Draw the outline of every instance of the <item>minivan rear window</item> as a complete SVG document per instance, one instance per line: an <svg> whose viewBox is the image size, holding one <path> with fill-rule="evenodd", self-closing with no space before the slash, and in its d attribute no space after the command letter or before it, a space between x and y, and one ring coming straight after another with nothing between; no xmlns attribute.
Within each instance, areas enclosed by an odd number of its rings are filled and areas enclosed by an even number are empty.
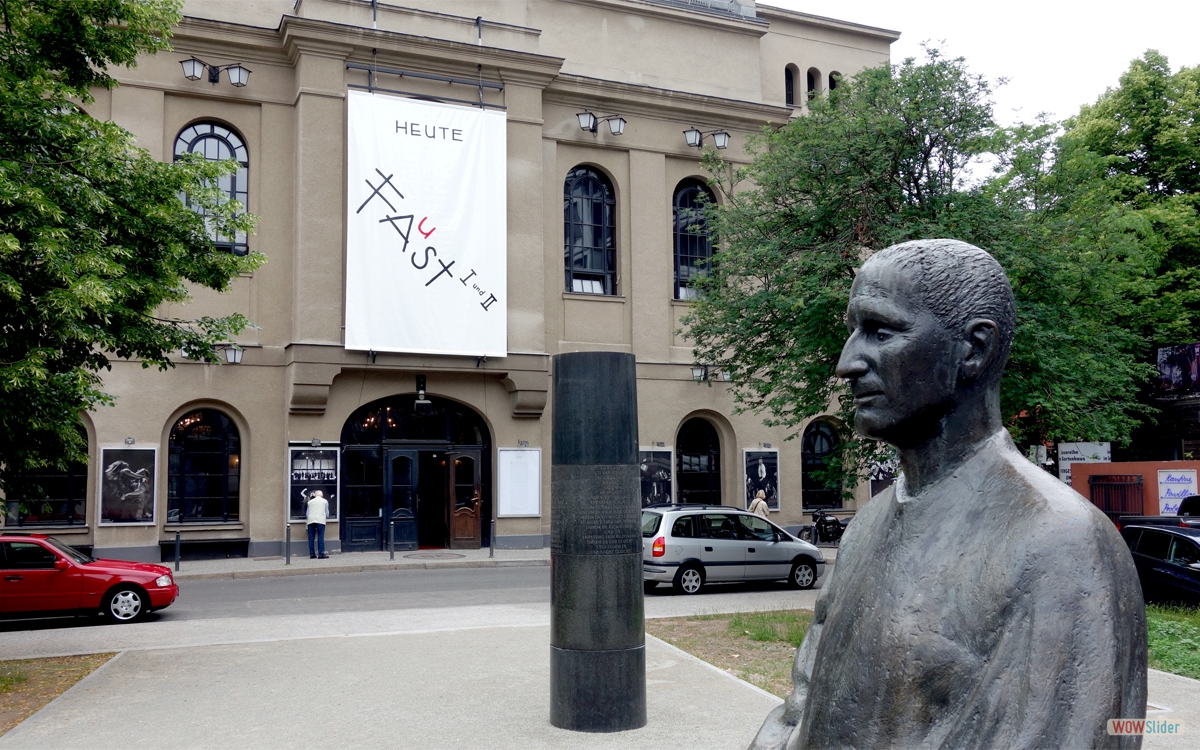
<svg viewBox="0 0 1200 750"><path fill-rule="evenodd" d="M1162 532L1148 530L1144 530L1137 546L1136 551L1141 554L1156 559L1167 559L1168 555L1168 549L1171 539L1169 535Z"/></svg>
<svg viewBox="0 0 1200 750"><path fill-rule="evenodd" d="M657 532L662 519L661 514L648 511L643 511L642 516L642 531L643 537L648 537L652 536Z"/></svg>

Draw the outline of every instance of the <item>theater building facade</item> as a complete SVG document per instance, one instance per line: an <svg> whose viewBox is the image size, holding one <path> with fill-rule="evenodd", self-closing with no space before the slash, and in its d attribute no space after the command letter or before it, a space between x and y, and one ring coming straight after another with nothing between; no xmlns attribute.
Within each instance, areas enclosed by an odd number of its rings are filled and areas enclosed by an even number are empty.
<svg viewBox="0 0 1200 750"><path fill-rule="evenodd" d="M624 351L636 356L644 502L681 501L743 506L761 488L779 525L803 524L815 506L850 512L869 496L865 485L847 502L809 481L843 428L826 417L804 424L796 440L752 414L737 414L723 375L695 360L679 323L695 296L690 284L714 249L694 208L710 193L694 141L744 165L748 135L803 114L805 102L864 67L886 63L898 33L734 0L531 0L520 2L411 0L402 6L366 0L188 0L170 52L146 57L85 109L128 129L155 158L170 160L187 153L238 160L243 167L221 186L260 218L254 235L216 238L223 252L263 252L268 262L222 294L195 289L193 302L161 313L186 319L242 311L254 324L225 350L230 361L216 366L179 357L167 373L115 359L103 382L117 403L84 415L91 461L43 480L47 498L6 499L5 526L43 530L107 556L159 561L171 553L177 531L187 555L279 555L290 523L296 551L304 545L303 501L318 489L332 502L327 545L343 552L384 549L393 533L397 548L543 547L549 540L553 354L584 350Z"/></svg>

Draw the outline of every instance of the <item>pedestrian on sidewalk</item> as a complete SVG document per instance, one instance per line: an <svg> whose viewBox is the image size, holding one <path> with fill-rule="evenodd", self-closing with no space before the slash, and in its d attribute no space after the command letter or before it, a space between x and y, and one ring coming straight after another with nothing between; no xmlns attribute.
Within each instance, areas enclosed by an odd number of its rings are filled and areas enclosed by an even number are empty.
<svg viewBox="0 0 1200 750"><path fill-rule="evenodd" d="M329 559L325 552L324 534L329 511L328 501L324 498L322 490L315 490L310 496L307 502L307 514L306 518L310 559ZM314 548L314 538L317 544Z"/></svg>
<svg viewBox="0 0 1200 750"><path fill-rule="evenodd" d="M769 507L765 499L766 495L764 490L758 490L749 508L750 512L757 514L764 518L768 518L769 511Z"/></svg>

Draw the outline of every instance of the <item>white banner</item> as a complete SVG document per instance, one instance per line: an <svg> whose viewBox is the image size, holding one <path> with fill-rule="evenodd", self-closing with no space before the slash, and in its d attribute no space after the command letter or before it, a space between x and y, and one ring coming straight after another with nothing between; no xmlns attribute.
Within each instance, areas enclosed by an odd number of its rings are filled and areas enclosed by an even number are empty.
<svg viewBox="0 0 1200 750"><path fill-rule="evenodd" d="M348 91L346 345L347 349L503 357L507 355L506 282L506 119L505 113L356 91Z"/></svg>

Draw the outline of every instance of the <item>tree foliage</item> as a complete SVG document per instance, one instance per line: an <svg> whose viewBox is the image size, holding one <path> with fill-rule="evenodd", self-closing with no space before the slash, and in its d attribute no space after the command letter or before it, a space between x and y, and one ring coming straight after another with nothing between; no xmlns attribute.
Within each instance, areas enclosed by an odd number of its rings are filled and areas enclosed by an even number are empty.
<svg viewBox="0 0 1200 750"><path fill-rule="evenodd" d="M111 66L133 66L138 54L169 49L168 32L180 18L178 0L0 0L0 299L0 487L9 496L24 496L23 474L85 458L79 413L113 401L103 390L100 375L112 357L139 359L144 367L171 367L169 355L187 349L193 357L217 361L216 343L226 341L249 323L242 315L194 320L167 320L154 316L161 304L186 302L188 282L224 291L234 277L261 264L262 256L239 257L217 250L210 236L250 230L253 219L213 185L237 166L194 159L162 164L134 145L131 134L111 122L100 122L85 113L93 87L112 88ZM183 203L183 196L208 214L203 218Z"/></svg>
<svg viewBox="0 0 1200 750"><path fill-rule="evenodd" d="M1196 193L1187 186L1182 158L1146 160L1157 168L1133 166L1137 147L1098 125L1088 109L1065 128L1046 121L1000 129L992 118L991 83L969 71L965 62L927 48L925 60L865 70L844 85L810 102L809 113L763 133L752 143L753 163L736 171L710 151L705 161L723 201L710 209L710 221L721 241L707 277L699 282L700 297L683 322L698 360L730 373L737 407L762 413L767 423L797 430L807 419L830 411L846 426L852 422L853 403L834 369L847 335L843 317L855 271L872 252L912 238L953 237L987 248L1006 269L1017 297L1019 329L1002 388L1002 414L1019 443L1052 439L1125 441L1147 410L1137 393L1152 371L1145 361L1149 339L1191 340L1193 323L1178 314L1178 304L1196 299L1198 285L1179 247L1200 225L1170 200L1185 204ZM848 479L880 453L881 445L858 440L843 428L843 443L827 477ZM1158 175L1177 192L1148 204L1143 197ZM985 157L996 166L991 177L971 178ZM1109 151L1096 147L1101 135L1108 135Z"/></svg>

